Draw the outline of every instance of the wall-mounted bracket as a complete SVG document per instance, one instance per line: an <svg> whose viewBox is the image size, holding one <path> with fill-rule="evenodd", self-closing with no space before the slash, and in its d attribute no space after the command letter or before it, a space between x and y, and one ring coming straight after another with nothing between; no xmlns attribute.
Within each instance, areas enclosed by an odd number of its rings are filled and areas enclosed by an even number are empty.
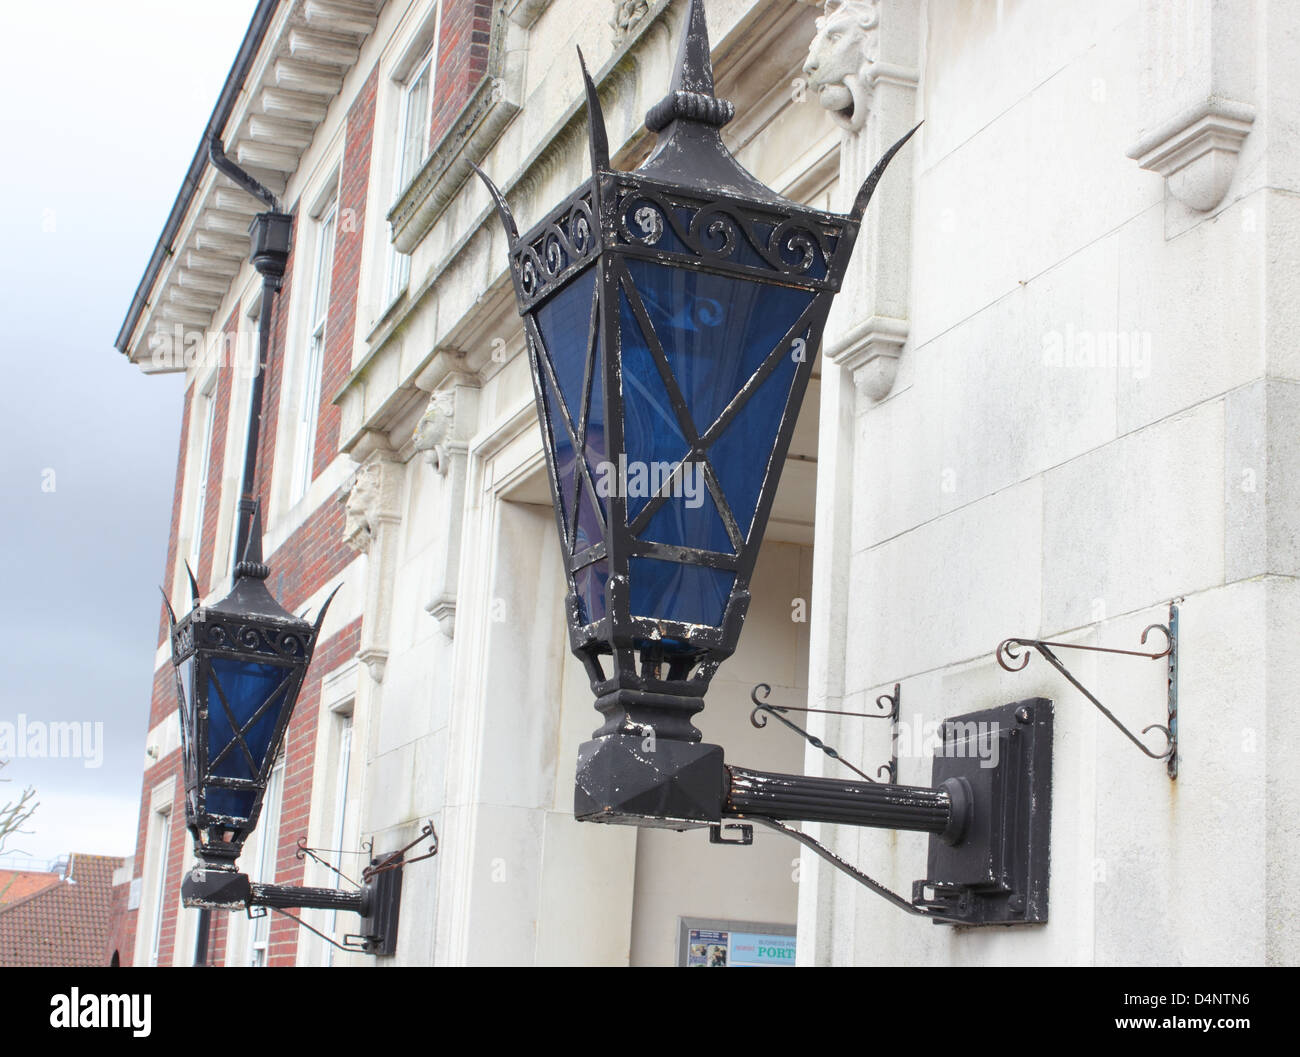
<svg viewBox="0 0 1300 1057"><path fill-rule="evenodd" d="M998 708L945 719L942 749L934 756L932 785L951 788L955 782L967 790L972 807L966 832L956 843L931 836L926 879L913 884L913 905L930 909L942 922L966 925L1009 925L1047 922L1048 903L1053 711L1050 700L1032 699Z"/></svg>
<svg viewBox="0 0 1300 1057"><path fill-rule="evenodd" d="M751 700L754 705L750 720L754 727L761 729L766 726L769 714L830 758L838 761L868 782L880 782L883 771L886 775L885 782L896 783L898 774L898 725L901 707L901 684L895 684L892 694L880 694L876 700L878 712L861 713L837 710L790 706L775 706L766 701L772 689L768 684L761 683L756 685L751 693ZM783 713L796 712L836 715L854 718L887 719L891 721L891 758L889 762L878 767L874 778L842 758L838 751L785 717Z"/></svg>
<svg viewBox="0 0 1300 1057"><path fill-rule="evenodd" d="M200 862L187 873L182 882L183 905L207 909L245 909L251 912L255 908L268 908L289 917L341 950L353 950L377 956L393 955L396 948L404 866L436 855L439 839L430 820L415 839L396 851L374 858L362 874L362 882L355 890L260 883L237 871L232 863ZM360 932L346 935L341 944L287 911L298 908L353 911L361 917ZM430 851L407 861L404 854L426 839L432 839ZM309 856L318 862L324 862L300 840L297 857ZM327 864L341 879L348 879L340 871Z"/></svg>
<svg viewBox="0 0 1300 1057"><path fill-rule="evenodd" d="M1044 923L1047 919L1053 713L1052 702L1037 698L946 719L942 725L944 741L935 755L931 788L769 773L728 765L729 788L724 809L725 816L768 827L788 835L899 908L944 924L977 926ZM808 821L930 833L927 879L915 882L911 901L878 882L807 834L784 824L788 821ZM714 843L746 843L724 839L719 828Z"/></svg>
<svg viewBox="0 0 1300 1057"><path fill-rule="evenodd" d="M1168 624L1152 624L1143 630L1140 641L1144 645L1152 631L1160 631L1166 639L1165 648L1155 652L1140 651L1022 638L1009 638L1000 643L995 653L999 665L1008 672L1022 671L1029 662L1030 653L1020 654L1019 649L1035 649L1103 714L1115 726L1148 757L1166 761L1167 773L1171 780L1178 776L1178 627L1180 598L1170 604ZM1168 671L1167 706L1167 724L1150 724L1142 729L1142 735L1156 729L1165 736L1166 744L1163 751L1155 752L1142 742L1071 673L1054 653L1055 649L1069 649L1100 653L1141 657L1155 660L1166 658Z"/></svg>

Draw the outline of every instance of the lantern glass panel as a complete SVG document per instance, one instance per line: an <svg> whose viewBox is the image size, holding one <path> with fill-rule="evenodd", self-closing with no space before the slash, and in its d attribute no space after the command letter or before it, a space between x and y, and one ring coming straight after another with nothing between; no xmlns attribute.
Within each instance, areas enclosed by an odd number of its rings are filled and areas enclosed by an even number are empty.
<svg viewBox="0 0 1300 1057"><path fill-rule="evenodd" d="M737 396L745 403L719 436L731 434L730 443L705 451L742 537L747 537L756 511L761 486L780 426L800 356L807 356L810 322L807 317L815 296L812 291L718 275L633 259L626 264L645 315L642 321L627 303L621 317L624 387L643 387L655 395L658 417L624 425L630 461L634 447L647 449L684 447L683 427L704 438ZM734 547L716 531L723 525L711 500L690 506L700 512L686 538L646 537L665 542L733 553ZM645 356L646 345L660 349L691 421L676 426L670 421L671 405L653 356ZM664 442L638 435L648 428L663 433ZM635 520L639 510L629 501L628 517ZM769 372L763 377L754 377L766 365Z"/></svg>
<svg viewBox="0 0 1300 1057"><path fill-rule="evenodd" d="M714 626L721 625L736 573L701 565L688 564L645 557L634 557L629 560L630 608L633 616L637 616Z"/></svg>
<svg viewBox="0 0 1300 1057"><path fill-rule="evenodd" d="M293 677L291 669L276 665L213 657L210 671L208 701L208 756L210 773L218 778L259 779L279 717L284 689ZM212 800L210 792L209 809L215 811Z"/></svg>
<svg viewBox="0 0 1300 1057"><path fill-rule="evenodd" d="M574 575L575 592L579 603L580 617L582 623L589 624L603 619L606 614L606 587L609 576L608 559L602 559L576 571Z"/></svg>
<svg viewBox="0 0 1300 1057"><path fill-rule="evenodd" d="M563 522L570 553L579 553L603 539L605 504L592 483L606 452L603 390L599 382L601 362L597 327L596 268L588 268L577 275L537 310L536 318L546 361L542 366L544 397L550 417L556 471L560 486ZM579 449L585 459L585 473L579 466Z"/></svg>

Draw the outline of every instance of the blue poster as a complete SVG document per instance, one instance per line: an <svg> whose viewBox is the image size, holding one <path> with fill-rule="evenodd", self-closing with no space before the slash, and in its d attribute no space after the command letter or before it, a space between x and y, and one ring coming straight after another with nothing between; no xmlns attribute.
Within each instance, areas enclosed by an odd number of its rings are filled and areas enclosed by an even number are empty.
<svg viewBox="0 0 1300 1057"><path fill-rule="evenodd" d="M691 928L687 936L686 965L694 967L795 967L796 937L791 935Z"/></svg>

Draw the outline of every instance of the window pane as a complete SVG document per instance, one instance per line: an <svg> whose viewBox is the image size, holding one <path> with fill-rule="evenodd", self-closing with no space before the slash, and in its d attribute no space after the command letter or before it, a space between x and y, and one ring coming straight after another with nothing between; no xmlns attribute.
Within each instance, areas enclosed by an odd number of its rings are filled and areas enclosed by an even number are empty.
<svg viewBox="0 0 1300 1057"><path fill-rule="evenodd" d="M405 188L418 171L426 153L428 136L430 66L427 59L418 75L410 82L406 95L399 182L399 191Z"/></svg>

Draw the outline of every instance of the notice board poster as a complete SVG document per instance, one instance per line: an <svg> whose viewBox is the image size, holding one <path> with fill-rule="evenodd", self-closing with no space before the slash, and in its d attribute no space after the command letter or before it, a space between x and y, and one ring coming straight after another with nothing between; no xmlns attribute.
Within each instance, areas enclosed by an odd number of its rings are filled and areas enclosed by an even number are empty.
<svg viewBox="0 0 1300 1057"><path fill-rule="evenodd" d="M679 928L678 964L687 967L794 967L796 948L795 927L785 925L681 918Z"/></svg>

